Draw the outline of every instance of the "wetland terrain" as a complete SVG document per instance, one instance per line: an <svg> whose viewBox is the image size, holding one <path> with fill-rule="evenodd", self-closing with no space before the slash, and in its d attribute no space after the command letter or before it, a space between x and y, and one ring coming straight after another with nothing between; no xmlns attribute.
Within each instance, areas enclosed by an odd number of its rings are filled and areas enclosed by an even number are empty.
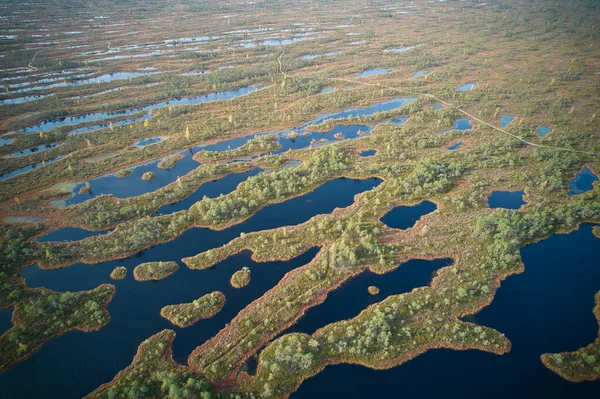
<svg viewBox="0 0 600 399"><path fill-rule="evenodd" d="M594 398L600 391L600 6L594 0L388 1L175 1L103 0L92 2L35 0L25 3L7 0L0 7L0 398L133 398L208 399L410 397L434 398L485 395L495 398Z"/></svg>

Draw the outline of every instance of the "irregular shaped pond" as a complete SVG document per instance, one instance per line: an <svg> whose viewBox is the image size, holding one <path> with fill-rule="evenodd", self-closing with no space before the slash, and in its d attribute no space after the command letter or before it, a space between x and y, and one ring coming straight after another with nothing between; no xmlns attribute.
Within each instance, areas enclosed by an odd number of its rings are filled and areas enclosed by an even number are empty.
<svg viewBox="0 0 600 399"><path fill-rule="evenodd" d="M150 284L136 283L131 276L133 268L140 263L154 261L178 261L182 258L225 244L242 233L301 223L320 213L329 213L336 207L348 206L353 203L355 194L371 189L382 182L378 179L361 180L337 179L326 183L310 193L264 208L246 222L221 231L199 228L190 229L175 240L148 249L130 258L93 265L79 263L62 269L42 271L36 266L25 268L22 272L29 287L42 286L59 291L74 291L91 289L103 283L116 284L116 295L108 307L111 317L110 323L99 331L92 333L73 332L51 340L29 359L15 366L0 376L0 385L9 397L80 398L101 384L112 379L116 373L131 363L139 344L151 335L168 327L177 331L174 347L175 360L183 363L194 348L213 336L244 307L276 284L286 272L309 262L317 254L315 248L289 262L254 263L247 252L228 258L211 269L196 271L183 267L167 279ZM158 314L164 305L188 302L214 290L220 290L226 295L227 302L223 310L211 319L203 320L191 327L184 329L176 328ZM236 290L230 286L229 280L233 272L240 269L240 265L248 265L252 271L252 284L242 290ZM118 265L125 265L130 272L123 281L112 281L108 275Z"/></svg>
<svg viewBox="0 0 600 399"><path fill-rule="evenodd" d="M366 151L362 151L359 155L362 157L368 157L373 156L378 152L375 150L364 150Z"/></svg>
<svg viewBox="0 0 600 399"><path fill-rule="evenodd" d="M454 151L459 149L460 147L464 145L464 143L460 141L446 148L446 150L450 151Z"/></svg>
<svg viewBox="0 0 600 399"><path fill-rule="evenodd" d="M199 166L199 163L193 160L191 154L189 157L187 152L181 152L186 156L181 160L171 169L163 169L156 167L161 159L157 159L133 168L129 168L132 172L128 177L120 178L113 174L104 175L88 181L91 186L91 191L86 193L79 193L80 188L84 186L86 182L79 182L72 189L72 197L52 204L58 206L71 205L83 202L103 194L112 194L119 198L126 198L143 194L154 191L171 183L177 180L178 177L186 174ZM152 180L146 181L142 181L142 175L147 172L152 172L156 175Z"/></svg>
<svg viewBox="0 0 600 399"><path fill-rule="evenodd" d="M428 74L432 73L434 71L431 69L424 71L419 71L414 73L410 75L410 78L424 77L425 76Z"/></svg>
<svg viewBox="0 0 600 399"><path fill-rule="evenodd" d="M430 108L435 109L443 109L444 107L444 105L440 104L432 104L431 103Z"/></svg>
<svg viewBox="0 0 600 399"><path fill-rule="evenodd" d="M13 308L8 308L6 309L0 310L0 335L4 334L4 332L8 331L13 325L12 320Z"/></svg>
<svg viewBox="0 0 600 399"><path fill-rule="evenodd" d="M473 128L469 119L457 119L459 120L454 121L453 125L455 130L463 131L466 130L470 130Z"/></svg>
<svg viewBox="0 0 600 399"><path fill-rule="evenodd" d="M469 91L477 87L477 84L473 82L468 82L456 88L456 91L461 91L459 92L465 91Z"/></svg>
<svg viewBox="0 0 600 399"><path fill-rule="evenodd" d="M552 132L552 130L550 127L544 126L540 126L537 130L536 132L537 136L544 138L543 137Z"/></svg>
<svg viewBox="0 0 600 399"><path fill-rule="evenodd" d="M359 77L365 77L372 76L389 73L393 71L393 69L389 68L376 68L374 69L370 69L357 74L356 76Z"/></svg>
<svg viewBox="0 0 600 399"><path fill-rule="evenodd" d="M593 189L593 183L599 180L597 176L586 166L582 171L578 173L575 177L568 182L569 186L569 197L580 194L584 193Z"/></svg>
<svg viewBox="0 0 600 399"><path fill-rule="evenodd" d="M505 114L500 116L500 127L503 128L507 127L515 118L515 116L511 114Z"/></svg>
<svg viewBox="0 0 600 399"><path fill-rule="evenodd" d="M335 88L331 87L327 87L323 88L320 92L320 94L323 94L335 91Z"/></svg>
<svg viewBox="0 0 600 399"><path fill-rule="evenodd" d="M411 206L397 206L384 215L380 220L389 227L399 229L407 229L412 228L421 217L425 215L433 212L437 209L437 205L435 203L428 201L423 201L418 204Z"/></svg>
<svg viewBox="0 0 600 399"><path fill-rule="evenodd" d="M511 192L509 191L494 191L489 195L488 200L488 206L493 209L497 208L512 209L520 209L522 205L526 203L523 198L524 194L524 190Z"/></svg>
<svg viewBox="0 0 600 399"><path fill-rule="evenodd" d="M308 310L305 315L294 325L283 333L297 332L311 334L320 328L337 321L353 318L370 305L381 301L391 295L396 295L408 292L415 288L428 285L438 269L452 264L453 260L448 258L432 260L411 260L402 264L396 269L385 274L377 274L368 270L346 282L339 288L328 294L324 303ZM368 291L368 286L375 286L380 289L380 293L372 296Z"/></svg>
<svg viewBox="0 0 600 399"><path fill-rule="evenodd" d="M521 250L525 270L523 274L509 277L501 286L493 302L471 320L503 332L512 343L511 352L501 356L476 350L456 351L445 349L431 350L406 363L388 370L373 370L362 366L345 364L327 367L324 371L304 382L296 393L291 395L292 399L311 398L330 393L346 398L362 398L366 396L387 397L397 392L400 385L405 396L423 398L460 397L465 395L465 387L474 392L485 392L490 399L569 398L593 398L600 390L600 381L579 383L568 382L543 366L539 357L541 353L568 351L587 345L598 337L598 324L592 313L595 293L600 285L600 269L597 261L600 256L600 247L597 240L592 234L590 225L584 225L578 230L566 235L555 235L546 240L531 245ZM577 254L577 262L573 263L573 253ZM331 391L324 391L324 387L330 387Z"/></svg>

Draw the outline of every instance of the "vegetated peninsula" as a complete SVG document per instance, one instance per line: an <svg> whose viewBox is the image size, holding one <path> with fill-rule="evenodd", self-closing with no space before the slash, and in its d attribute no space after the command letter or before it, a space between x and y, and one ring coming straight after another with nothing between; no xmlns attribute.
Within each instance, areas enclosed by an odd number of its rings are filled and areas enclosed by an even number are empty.
<svg viewBox="0 0 600 399"><path fill-rule="evenodd" d="M224 305L226 300L224 295L220 291L216 291L209 294L207 294L189 303L173 305L169 305L162 308L160 313L160 315L179 327L188 327L194 324L201 319L206 319L211 317L218 313Z"/></svg>
<svg viewBox="0 0 600 399"><path fill-rule="evenodd" d="M570 381L539 371L541 351L528 346L511 351L513 334L503 334L519 309L504 310L497 298L514 281L527 281L540 258L559 278L551 280L576 289L553 288L547 295L565 291L574 308L568 323L573 334L589 334L590 303L600 281L590 265L598 259L600 211L599 33L600 5L590 0L413 1L408 4L389 0L296 2L198 2L126 0L118 2L36 1L34 21L30 3L5 0L0 35L0 334L0 384L4 396L29 399L47 396L117 398L308 398L327 391L333 397L389 395L397 378L374 379L382 368L393 377L414 370L408 361L435 348L448 349L417 362L440 384L417 385L418 379L404 378L403 389L433 397L465 395L461 389L477 380L486 391L517 398L534 387L541 397L596 397L599 390L597 341L574 352L542 355L544 365ZM549 254L548 246L559 238L573 244L582 260L567 268ZM531 321L525 316L517 333L535 341L541 332L559 338L548 317ZM461 373L450 373L457 359L449 349L485 351L492 355L461 363ZM125 276L132 267L135 281L160 280L177 271L180 258L189 270L162 283L140 285ZM518 369L520 384L504 384L516 371L507 366L532 360L539 366ZM526 284L520 304L536 306L537 287ZM165 317L186 343L175 344L177 364L171 356L176 332L165 329ZM402 271L407 272L402 289L391 282ZM330 373L328 365L359 364ZM574 268L587 268L579 284ZM439 267L410 269L412 263ZM66 334L102 329L99 334ZM529 258L540 247L548 251Z"/></svg>
<svg viewBox="0 0 600 399"><path fill-rule="evenodd" d="M164 279L168 277L177 271L179 267L177 263L173 261L166 262L161 261L157 262L149 262L143 263L135 267L133 274L136 281L156 281Z"/></svg>
<svg viewBox="0 0 600 399"><path fill-rule="evenodd" d="M542 355L541 360L546 367L561 376L561 377L573 382L592 381L600 379L600 331L599 329L598 337L594 342L587 346L579 349L573 352L565 352L552 354L548 353ZM594 315L597 320L600 328L600 290L595 294L595 306L593 310Z"/></svg>

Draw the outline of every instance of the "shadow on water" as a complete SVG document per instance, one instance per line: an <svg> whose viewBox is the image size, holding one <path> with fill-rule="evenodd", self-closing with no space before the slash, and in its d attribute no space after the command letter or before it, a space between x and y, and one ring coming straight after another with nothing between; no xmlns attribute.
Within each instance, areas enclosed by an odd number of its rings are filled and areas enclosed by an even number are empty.
<svg viewBox="0 0 600 399"><path fill-rule="evenodd" d="M518 209L526 203L523 199L524 194L524 190L511 192L509 191L494 191L489 195L488 200L488 204L490 208Z"/></svg>
<svg viewBox="0 0 600 399"><path fill-rule="evenodd" d="M370 149L372 150L365 150L360 153L359 156L364 157L369 157L374 156L377 152L378 151L374 150Z"/></svg>
<svg viewBox="0 0 600 399"><path fill-rule="evenodd" d="M115 296L108 307L111 317L110 323L99 331L91 333L71 332L48 342L29 359L15 366L0 376L0 397L12 398L16 397L77 398L89 393L99 385L112 379L117 372L130 364L139 344L151 335L167 327L177 331L174 347L174 358L183 364L192 350L214 335L244 307L276 284L286 272L308 263L318 253L315 248L288 262L269 262L258 264L251 260L249 251L228 258L211 269L197 271L183 266L169 278L156 282L136 282L132 276L133 268L142 262L178 260L223 245L242 233L301 223L318 214L329 213L336 207L344 207L353 203L355 195L381 184L379 179L356 180L348 179L335 179L324 184L312 192L262 209L246 222L221 231L198 228L188 230L176 240L152 247L130 258L90 265L80 263L57 270L41 270L36 265L21 270L28 287L41 286L58 291L76 291L92 289L103 283L114 284L117 288ZM158 314L163 306L191 301L216 289L226 294L227 302L222 311L212 318L185 329L176 328ZM232 274L246 265L252 270L252 280L248 287L237 290L230 287L229 280ZM128 276L122 281L112 281L108 274L120 264L128 268Z"/></svg>
<svg viewBox="0 0 600 399"><path fill-rule="evenodd" d="M400 229L407 229L412 228L421 217L434 211L438 208L435 203L428 201L422 201L421 203L411 206L398 206L394 208L387 213L380 219L382 223L386 224L388 227Z"/></svg>
<svg viewBox="0 0 600 399"><path fill-rule="evenodd" d="M485 396L494 399L519 398L596 398L600 388L600 382L571 383L545 368L538 357L543 353L575 350L592 342L597 338L598 324L592 313L595 292L600 288L600 271L597 260L600 255L599 241L592 234L590 225L583 225L580 229L566 235L555 235L543 241L523 248L521 252L525 267L524 274L509 277L503 282L492 304L475 316L475 322L494 328L504 333L513 345L510 353L500 356L479 351L432 350L400 366L387 370L372 370L361 366L345 364L327 367L323 372L304 382L291 398L296 399L319 397L361 398L366 396L393 397L399 390L407 397L431 398L472 396L485 392ZM578 262L573 262L574 253Z"/></svg>

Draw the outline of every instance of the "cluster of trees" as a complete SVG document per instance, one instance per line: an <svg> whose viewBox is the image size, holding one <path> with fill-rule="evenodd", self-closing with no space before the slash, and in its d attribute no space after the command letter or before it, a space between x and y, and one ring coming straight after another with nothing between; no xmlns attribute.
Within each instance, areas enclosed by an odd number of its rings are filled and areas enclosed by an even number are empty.
<svg viewBox="0 0 600 399"><path fill-rule="evenodd" d="M75 329L86 331L97 330L108 323L109 317L105 309L106 305L112 298L116 289L111 285L102 285L93 290L74 293L69 292L63 293L52 292L45 289L27 290L22 292L22 296L14 306L14 320L19 321L9 331L0 337L0 350L3 355L0 361L0 371L4 370L13 364L29 356L44 342L49 339Z"/></svg>
<svg viewBox="0 0 600 399"><path fill-rule="evenodd" d="M170 305L166 306L161 309L161 316L166 318L172 323L180 327L187 327L202 319L210 318L221 310L225 303L225 297L220 291L217 291L207 294L189 303L174 305Z"/></svg>

